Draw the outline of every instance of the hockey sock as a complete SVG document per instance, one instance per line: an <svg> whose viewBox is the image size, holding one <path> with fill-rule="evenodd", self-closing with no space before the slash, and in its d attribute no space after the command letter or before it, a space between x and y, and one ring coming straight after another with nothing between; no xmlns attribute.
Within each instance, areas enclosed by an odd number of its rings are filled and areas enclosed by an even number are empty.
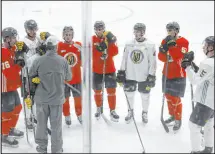
<svg viewBox="0 0 215 154"><path fill-rule="evenodd" d="M210 118L207 122L205 126L204 127L204 136L205 146L208 147L214 147L214 127L213 129L214 123L214 118Z"/></svg>
<svg viewBox="0 0 215 154"><path fill-rule="evenodd" d="M70 97L66 98L64 103L63 106L63 115L65 116L69 116L70 114L70 109L69 98Z"/></svg>
<svg viewBox="0 0 215 154"><path fill-rule="evenodd" d="M10 125L11 117L13 116L13 112L2 112L2 125L1 134L4 135L8 135L11 127Z"/></svg>
<svg viewBox="0 0 215 154"><path fill-rule="evenodd" d="M130 109L128 105L128 107L129 111L131 109L132 111L134 103L134 98L135 94L134 96L135 92L128 92L126 91L125 93L127 97L128 101L129 105L130 103Z"/></svg>
<svg viewBox="0 0 215 154"><path fill-rule="evenodd" d="M108 94L107 98L108 96L108 101L110 110L115 110L116 104L116 97L115 92L116 94L116 88L109 88L105 89L107 90L107 96Z"/></svg>
<svg viewBox="0 0 215 154"><path fill-rule="evenodd" d="M201 128L202 127L198 125L193 123L194 122L189 121L190 134L190 138L191 142L192 151L200 151L201 149L201 142L202 134L200 132Z"/></svg>
<svg viewBox="0 0 215 154"><path fill-rule="evenodd" d="M81 97L74 97L75 109L76 115L79 116L82 114L82 108Z"/></svg>
<svg viewBox="0 0 215 154"><path fill-rule="evenodd" d="M16 106L15 107L12 113L10 122L8 123L10 123L10 127L13 128L15 128L18 120L19 119L19 115L22 109L22 105L20 104Z"/></svg>
<svg viewBox="0 0 215 154"><path fill-rule="evenodd" d="M95 91L94 97L96 104L97 107L101 107L102 103L102 92L101 94L102 90L94 90L94 93Z"/></svg>
<svg viewBox="0 0 215 154"><path fill-rule="evenodd" d="M140 93L142 101L142 107L144 112L148 112L149 105L149 101L150 95L149 93Z"/></svg>

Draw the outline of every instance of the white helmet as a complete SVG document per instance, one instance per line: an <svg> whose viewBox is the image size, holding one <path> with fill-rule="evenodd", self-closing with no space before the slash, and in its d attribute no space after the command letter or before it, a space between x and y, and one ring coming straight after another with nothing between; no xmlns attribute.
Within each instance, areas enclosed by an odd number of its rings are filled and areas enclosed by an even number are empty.
<svg viewBox="0 0 215 154"><path fill-rule="evenodd" d="M48 37L45 42L46 48L46 49L51 50L53 50L57 45L59 41L58 41L57 37L56 37L52 35Z"/></svg>

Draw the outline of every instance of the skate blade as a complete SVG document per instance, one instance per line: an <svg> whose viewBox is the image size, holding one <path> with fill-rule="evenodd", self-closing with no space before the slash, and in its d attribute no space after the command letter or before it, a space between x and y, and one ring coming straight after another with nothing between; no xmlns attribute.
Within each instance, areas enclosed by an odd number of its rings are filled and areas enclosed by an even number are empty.
<svg viewBox="0 0 215 154"><path fill-rule="evenodd" d="M111 117L111 121L115 122L119 122L119 119L115 119Z"/></svg>
<svg viewBox="0 0 215 154"><path fill-rule="evenodd" d="M126 124L130 124L133 120L134 119L131 119L127 121L125 119Z"/></svg>
<svg viewBox="0 0 215 154"><path fill-rule="evenodd" d="M96 120L100 120L101 116L97 117L96 118L95 116Z"/></svg>
<svg viewBox="0 0 215 154"><path fill-rule="evenodd" d="M16 139L19 139L24 138L24 134L23 136L14 136L10 135L8 136L12 137Z"/></svg>
<svg viewBox="0 0 215 154"><path fill-rule="evenodd" d="M177 130L172 130L174 134L177 134L180 130L181 129Z"/></svg>
<svg viewBox="0 0 215 154"><path fill-rule="evenodd" d="M4 143L2 143L2 146L7 147L14 148L18 148L19 147L18 143L17 145L11 145Z"/></svg>

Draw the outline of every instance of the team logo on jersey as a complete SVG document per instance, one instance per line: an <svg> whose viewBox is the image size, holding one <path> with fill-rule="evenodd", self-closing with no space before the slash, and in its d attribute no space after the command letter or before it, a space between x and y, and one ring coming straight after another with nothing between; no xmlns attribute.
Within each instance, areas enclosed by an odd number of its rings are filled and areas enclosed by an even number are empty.
<svg viewBox="0 0 215 154"><path fill-rule="evenodd" d="M70 66L73 67L77 64L78 60L77 55L73 53L68 53L64 55L64 57L67 61Z"/></svg>
<svg viewBox="0 0 215 154"><path fill-rule="evenodd" d="M182 53L186 53L187 51L188 50L184 47L182 47L181 50Z"/></svg>
<svg viewBox="0 0 215 154"><path fill-rule="evenodd" d="M131 53L130 57L132 61L136 64L138 64L142 62L144 57L144 54L140 51L142 50L133 50Z"/></svg>

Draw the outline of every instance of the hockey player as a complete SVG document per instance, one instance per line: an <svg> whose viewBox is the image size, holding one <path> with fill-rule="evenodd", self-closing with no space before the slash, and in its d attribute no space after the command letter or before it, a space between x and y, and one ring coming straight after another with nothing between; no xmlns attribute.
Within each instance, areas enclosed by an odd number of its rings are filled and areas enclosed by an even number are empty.
<svg viewBox="0 0 215 154"><path fill-rule="evenodd" d="M2 58L1 65L2 63L2 87L1 92L2 100L1 107L2 114L1 112L2 120L2 128L1 132L2 144L3 146L18 147L18 143L19 143L16 139L20 138L24 136L23 132L15 128L18 120L19 119L19 115L22 109L22 107L19 95L17 90L20 86L21 87L22 82L21 84L20 70L24 67L25 63L24 60L24 56L20 56L25 52L27 52L27 47L22 41L23 47L17 51L15 44L17 41L17 30L11 27L6 27L8 28L3 29L2 34L3 43L1 52ZM29 99L25 100L29 105L32 102L26 100L28 100Z"/></svg>
<svg viewBox="0 0 215 154"><path fill-rule="evenodd" d="M62 134L62 109L65 97L64 96L64 81L70 81L72 77L70 68L66 60L62 57L57 54L57 44L58 42L55 36L50 36L45 40L46 49L46 53L42 56L39 57L34 60L32 66L29 71L29 77L34 79L36 75L41 80L37 87L35 93L34 100L35 98L36 108L37 123L35 141L38 145L36 150L41 153L47 153L48 140L47 127L48 117L50 120L52 134L51 132L51 153L61 153L63 149L62 148L63 143Z"/></svg>
<svg viewBox="0 0 215 154"><path fill-rule="evenodd" d="M63 105L63 113L65 117L65 120L67 125L71 125L70 106L69 98L71 97L70 92L71 90L74 98L75 108L76 115L80 123L82 123L82 115L81 117L82 112L81 95L81 54L80 47L81 49L81 43L79 42L74 42L73 39L74 35L74 31L72 26L66 26L63 28L63 32L62 36L64 40L64 42L59 42L58 44L58 48L57 50L58 54L65 58L67 60L73 75L73 77L71 81L67 82L69 84L74 88L73 90L67 85L65 83L65 101ZM78 93L74 90L75 89L80 92L80 93Z"/></svg>
<svg viewBox="0 0 215 154"><path fill-rule="evenodd" d="M158 57L160 61L164 62L162 81L162 90L167 100L169 113L170 114L170 118L166 120L165 121L166 124L170 124L171 122L175 122L174 126L173 127L173 131L176 131L180 129L182 122L181 120L182 116L182 104L181 99L184 95L185 90L186 86L186 74L185 70L181 67L181 61L183 57L184 53L188 52L188 48L189 42L183 37L179 36L180 27L178 23L176 22L171 22L166 25L166 28L168 35L165 39L162 40L161 45L159 49ZM166 85L163 84L166 83Z"/></svg>
<svg viewBox="0 0 215 154"><path fill-rule="evenodd" d="M110 114L111 120L117 122L119 118L119 117L115 111L116 103L116 85L117 87L116 80L116 76L115 71L116 71L113 59L113 57L117 55L118 53L118 48L116 44L116 38L112 33L105 30L105 25L103 21L96 21L94 25L94 30L96 35L92 36L93 48L93 82L94 98L96 103L97 109L97 113L96 111L95 116L98 120L100 118L102 106L103 98L102 96L103 94L102 88L103 74L105 74L105 87L107 91L109 107L110 109ZM104 66L105 67L105 71L103 73L103 71Z"/></svg>
<svg viewBox="0 0 215 154"><path fill-rule="evenodd" d="M32 63L35 59L35 58L39 56L40 55L36 53L36 48L40 45L40 41L39 36L38 38L36 34L38 30L38 25L36 21L31 19L26 21L25 21L24 25L25 31L27 35L24 37L23 42L27 45L29 49L28 53L27 53L25 58L26 62L26 68L27 66L29 71L30 66L31 68ZM26 108L27 126L28 129L33 129L32 119L31 114L31 110ZM35 115L36 110L35 112L36 109L34 105L32 105L33 111ZM26 76L27 76L25 71L23 72L25 77L24 79L26 82ZM25 107L27 107L26 105Z"/></svg>
<svg viewBox="0 0 215 154"><path fill-rule="evenodd" d="M133 29L135 38L127 43L125 46L124 51L121 67L117 74L117 82L125 84L124 85L124 89L128 102L130 106L128 106L128 114L125 118L125 121L128 123L132 120L134 99L137 83L138 85L138 90L140 93L142 100L142 119L143 123L147 123L148 122L148 118L147 116L149 104L150 92L151 88L155 86L156 61L156 55L155 44L154 44L146 38L144 36L146 28L145 24L141 23L136 23Z"/></svg>
<svg viewBox="0 0 215 154"><path fill-rule="evenodd" d="M194 58L194 52L189 52L185 55L181 65L186 70L189 80L193 85L197 85L193 100L196 104L194 109L190 116L189 122L190 134L191 145L192 149L192 153L211 153L213 152L214 140L214 127L213 129L214 123L214 46L215 48L214 41L214 36L208 36L204 41L203 51L207 57L206 59L205 59L200 63L199 68L192 62ZM201 140L202 134L200 133L201 127L204 127L204 133L205 148L202 152L201 150Z"/></svg>

